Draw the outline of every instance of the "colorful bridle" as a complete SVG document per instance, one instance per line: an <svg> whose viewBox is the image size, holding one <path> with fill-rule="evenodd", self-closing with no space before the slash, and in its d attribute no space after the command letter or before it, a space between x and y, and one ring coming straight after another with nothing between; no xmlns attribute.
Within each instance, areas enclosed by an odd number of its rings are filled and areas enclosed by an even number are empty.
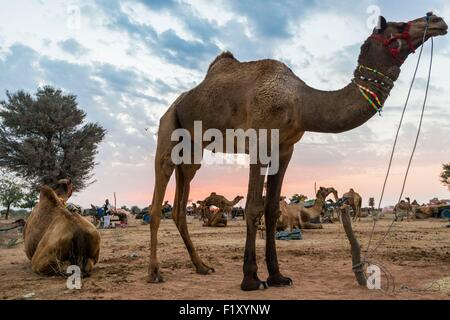
<svg viewBox="0 0 450 320"><path fill-rule="evenodd" d="M410 31L412 24L411 20L407 24L402 33L400 33L388 39L381 35L377 34L371 36L371 38L380 42L385 46L393 58L402 64L404 63L404 59L401 59L400 56L401 46L394 48L390 47L390 45L398 40L406 40L409 49L411 53L415 53L415 49L411 39Z"/></svg>
<svg viewBox="0 0 450 320"><path fill-rule="evenodd" d="M398 40L405 40L411 53L415 53L415 48L412 42L410 32L412 21L409 21L406 25L403 31L395 36L393 35L388 39L378 33L371 36L372 39L379 41L385 46L393 58L402 64L405 62L400 57L401 46L395 48L389 47L392 43ZM360 75L357 79L372 83L379 89L383 88L388 90L392 89L394 81L389 77L375 69L360 65L357 70L361 72L362 68L384 78L384 82L383 80L374 79ZM375 92L360 84L356 83L356 79L353 79L353 83L357 86L361 94L376 111L380 113L383 107L380 100ZM430 17L433 15L433 12L428 12L425 17L426 21L426 25L423 38L425 41L425 36L428 30ZM385 84L387 79L390 84Z"/></svg>
<svg viewBox="0 0 450 320"><path fill-rule="evenodd" d="M391 35L389 39L379 34L375 34L371 36L371 38L380 42L384 45L394 59L398 61L401 64L403 64L405 60L400 58L401 46L395 48L389 47L392 43L398 40L406 40L410 53L415 53L415 48L411 39L410 30L413 22L409 21L402 32L395 35ZM426 28L425 33L429 26L429 22L430 18L433 14L433 12L428 12L425 17L426 21Z"/></svg>

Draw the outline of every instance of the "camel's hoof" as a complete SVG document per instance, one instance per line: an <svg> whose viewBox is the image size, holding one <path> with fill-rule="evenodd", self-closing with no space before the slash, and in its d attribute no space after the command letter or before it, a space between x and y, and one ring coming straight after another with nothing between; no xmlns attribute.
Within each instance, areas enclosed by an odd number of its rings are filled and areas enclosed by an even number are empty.
<svg viewBox="0 0 450 320"><path fill-rule="evenodd" d="M203 275L207 275L215 272L214 268L210 267L208 267L209 266L206 266L206 265L196 269L196 272L199 274Z"/></svg>
<svg viewBox="0 0 450 320"><path fill-rule="evenodd" d="M163 277L158 273L157 274L153 274L149 275L148 280L149 283L163 283L164 281Z"/></svg>
<svg viewBox="0 0 450 320"><path fill-rule="evenodd" d="M258 280L254 280L252 281L243 281L241 284L241 289L244 291L248 291L263 290L268 288L268 286L266 282Z"/></svg>
<svg viewBox="0 0 450 320"><path fill-rule="evenodd" d="M292 286L293 284L293 282L291 278L285 277L280 274L276 274L278 275L270 276L268 277L267 282L268 286L278 287L285 286Z"/></svg>

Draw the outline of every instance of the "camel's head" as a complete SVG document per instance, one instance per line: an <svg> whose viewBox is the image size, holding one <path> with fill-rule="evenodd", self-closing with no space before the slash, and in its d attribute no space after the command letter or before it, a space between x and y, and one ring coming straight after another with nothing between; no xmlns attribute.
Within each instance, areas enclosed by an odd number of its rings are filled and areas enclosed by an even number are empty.
<svg viewBox="0 0 450 320"><path fill-rule="evenodd" d="M325 199L329 194L333 193L333 196L334 194L336 200L338 199L337 195L337 191L332 187L324 188L326 187L320 187L318 191L317 192L316 196L317 198L321 198Z"/></svg>
<svg viewBox="0 0 450 320"><path fill-rule="evenodd" d="M65 200L66 201L69 199L73 192L73 187L71 179L60 179L55 183L51 185L52 188L57 195L59 197Z"/></svg>
<svg viewBox="0 0 450 320"><path fill-rule="evenodd" d="M417 49L425 41L432 37L448 34L447 33L448 26L443 19L430 12L425 16L408 22L387 22L384 17L380 17L378 26L375 29L370 39L379 44L375 47L371 48L374 57L378 59L395 62L396 65L401 65L407 57Z"/></svg>

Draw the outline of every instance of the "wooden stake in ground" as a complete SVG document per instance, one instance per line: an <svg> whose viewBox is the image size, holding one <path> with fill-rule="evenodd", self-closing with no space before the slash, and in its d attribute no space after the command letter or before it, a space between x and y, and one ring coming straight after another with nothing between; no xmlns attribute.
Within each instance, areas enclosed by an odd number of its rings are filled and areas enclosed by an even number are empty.
<svg viewBox="0 0 450 320"><path fill-rule="evenodd" d="M343 208L341 211L341 217L343 226L346 234L351 246L352 261L353 271L355 274L356 279L359 285L366 286L366 280L363 269L363 265L361 262L360 245L353 231L351 223L351 219L349 214L347 208Z"/></svg>

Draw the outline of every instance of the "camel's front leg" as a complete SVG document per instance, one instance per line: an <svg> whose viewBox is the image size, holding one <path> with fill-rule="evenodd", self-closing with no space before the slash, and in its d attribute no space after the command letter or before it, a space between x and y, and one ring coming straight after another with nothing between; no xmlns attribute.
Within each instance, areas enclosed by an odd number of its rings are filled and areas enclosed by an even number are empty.
<svg viewBox="0 0 450 320"><path fill-rule="evenodd" d="M252 164L250 167L250 173L246 206L245 212L247 228L247 234L244 258L244 264L243 268L244 276L243 280L241 284L241 289L245 291L264 289L267 287L266 283L260 280L257 275L256 250L255 244L256 240L257 227L260 219L264 212L263 200L262 195L264 180L265 176L260 174L261 165Z"/></svg>
<svg viewBox="0 0 450 320"><path fill-rule="evenodd" d="M266 235L266 260L269 276L266 283L270 286L281 286L292 285L292 281L290 278L282 276L280 272L277 257L275 238L276 224L279 214L279 203L282 184L284 176L286 170L292 155L293 147L291 146L285 151L280 149L280 162L278 174L268 176L267 187L267 191L265 207ZM291 221L291 233L293 221Z"/></svg>
<svg viewBox="0 0 450 320"><path fill-rule="evenodd" d="M33 271L39 274L60 274L65 272L64 266L57 255L57 253L61 251L59 247L65 245L59 241L60 236L52 237L48 235L52 233L48 231L42 238L38 245L34 254L31 260L32 268Z"/></svg>

